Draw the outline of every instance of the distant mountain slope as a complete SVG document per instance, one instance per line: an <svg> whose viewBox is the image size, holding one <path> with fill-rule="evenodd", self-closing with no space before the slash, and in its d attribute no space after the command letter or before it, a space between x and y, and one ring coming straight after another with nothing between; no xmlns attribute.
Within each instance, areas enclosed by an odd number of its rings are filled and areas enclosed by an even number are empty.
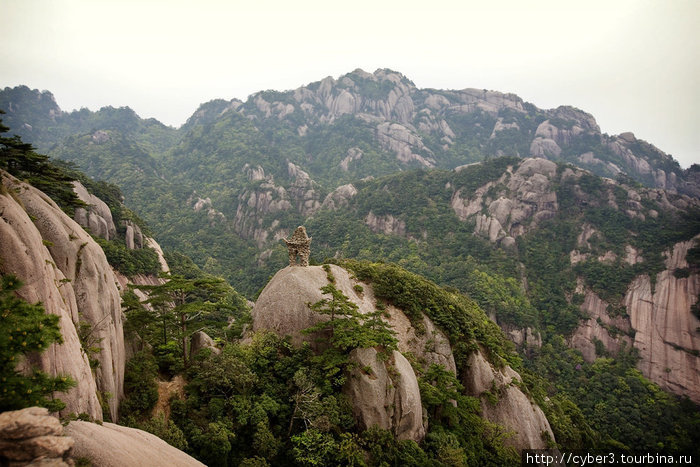
<svg viewBox="0 0 700 467"><path fill-rule="evenodd" d="M242 100L215 100L201 105L180 129L169 128L153 120L142 120L127 108L65 113L59 109L50 93L21 87L0 91L0 105L7 113L5 120L11 129L56 157L76 163L92 177L105 179L122 187L126 204L137 208L154 230L165 247L183 249L211 273L222 274L251 294L262 285L269 272L251 275L239 271L259 266L270 272L284 263L284 252L278 242L300 223L323 208L342 205L361 179L385 176L412 169L430 168L449 169L497 156L540 157L590 170L596 174L698 197L700 172L696 166L684 171L672 157L628 133L617 136L603 135L592 116L570 106L544 111L512 94L472 89L454 91L417 88L407 77L387 69L369 73L358 70L335 79L329 77L291 91L262 91Z"/></svg>

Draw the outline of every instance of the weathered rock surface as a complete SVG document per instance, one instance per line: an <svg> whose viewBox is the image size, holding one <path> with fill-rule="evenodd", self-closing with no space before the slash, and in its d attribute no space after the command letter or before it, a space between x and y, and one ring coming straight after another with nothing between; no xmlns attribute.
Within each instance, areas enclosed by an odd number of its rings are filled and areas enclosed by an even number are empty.
<svg viewBox="0 0 700 467"><path fill-rule="evenodd" d="M515 238L535 228L539 222L553 217L559 209L554 185L556 174L556 164L548 160L539 158L524 159L516 169L510 168L495 183L489 182L470 193L464 193L461 188L457 188L451 200L451 207L460 220L466 220L473 217L475 221L475 234L485 237L493 243L507 239L508 245L513 246ZM501 187L494 195L492 188Z"/></svg>
<svg viewBox="0 0 700 467"><path fill-rule="evenodd" d="M519 451L525 449L543 449L547 447L546 442L547 438L554 440L554 436L548 421L541 409L524 394L515 383L521 381L520 375L508 366L500 370L493 367L484 357L480 350L471 354L467 363L467 369L462 376L462 381L469 395L480 397L482 416L493 422L502 425L513 434L504 442Z"/></svg>
<svg viewBox="0 0 700 467"><path fill-rule="evenodd" d="M48 203L40 197L44 194L31 187L18 193L27 213L37 219L35 224L44 241L48 243L48 249L56 265L71 282L69 284L74 290L79 316L74 318L74 322L86 322L91 326L92 334L102 350L94 357L101 363L95 370L95 380L98 391L111 394L109 405L112 417L116 420L118 405L123 395L123 382L125 361L123 335L121 300L116 284L116 279L102 249L83 229L67 216L54 203Z"/></svg>
<svg viewBox="0 0 700 467"><path fill-rule="evenodd" d="M131 221L127 220L122 222L125 226L125 240L126 244L129 249L138 249L143 248L144 244L144 236L139 226Z"/></svg>
<svg viewBox="0 0 700 467"><path fill-rule="evenodd" d="M371 210L365 218L365 223L374 233L381 233L389 235L406 236L406 225L404 221L395 217L390 214L382 216L376 216Z"/></svg>
<svg viewBox="0 0 700 467"><path fill-rule="evenodd" d="M19 182L4 172L0 172L4 188L9 192L0 196L0 210L2 221L0 225L0 271L4 274L13 273L25 284L19 292L21 297L31 303L42 302L47 312L60 316L59 325L64 342L60 345L54 344L46 351L29 359L29 363L52 375L65 374L76 380L77 386L57 396L66 403L65 413L86 413L96 419L102 419L102 411L96 395L96 390L113 390L114 401L111 407L114 417L123 379L123 350L120 303L114 277L101 249L84 230L57 207L47 196L30 186ZM100 383L98 387L77 336L76 326L82 319L96 327L96 333L106 339L102 345L105 350L98 357L102 366Z"/></svg>
<svg viewBox="0 0 700 467"><path fill-rule="evenodd" d="M451 346L448 338L427 316L423 315L421 323L423 327L422 332L417 332L404 312L392 305L387 305L386 310L389 314L387 321L395 332L398 340L398 348L400 352L413 354L416 358L417 362L426 369L433 364L441 365L446 369L456 375L456 366ZM367 287L366 283L363 287Z"/></svg>
<svg viewBox="0 0 700 467"><path fill-rule="evenodd" d="M30 407L21 410L4 412L0 414L0 462L4 465L21 465L50 465L58 467L72 465L65 462L74 443L73 439L63 436L63 427L57 418L50 416L46 408Z"/></svg>
<svg viewBox="0 0 700 467"><path fill-rule="evenodd" d="M685 259L688 249L694 245L694 240L679 243L667 254L666 269L657 275L653 293L649 277L645 275L637 277L629 286L625 299L625 303L632 327L636 332L633 346L638 349L641 359L638 365L643 374L663 388L680 395L686 395L696 403L700 403L700 334L696 331L700 325L700 320L690 311L690 307L697 301L700 293L700 274L693 272L687 277L675 277L674 273L676 269L689 267Z"/></svg>
<svg viewBox="0 0 700 467"><path fill-rule="evenodd" d="M399 352L393 352L389 363L378 361L375 349L358 349L352 353L361 363L360 367L369 366L373 368L370 376L356 370L345 391L352 395L354 412L362 426L368 427L377 423L383 428L392 430L400 439L421 440L425 433L422 417L422 408L416 376L411 366ZM323 298L320 289L328 283L326 270L318 266L303 267L288 267L278 271L261 293L252 311L254 331L269 330L283 336L290 335L294 344L299 345L305 341L312 341L312 347L316 347L313 336L302 334L302 330L329 318L309 309L308 304L317 302ZM357 284L345 269L332 265L330 271L335 278L335 286L356 303L361 314L376 311L376 301L371 286L364 284L361 293L353 287ZM427 361L449 361L449 357L431 349L427 349L416 341L399 343L399 348L413 349ZM408 319L398 310L393 310L394 321L399 322ZM440 339L440 352L445 352L445 340ZM403 328L399 336L411 336L410 332ZM434 334L439 334L431 322L430 324ZM386 365L390 365L394 368L390 372ZM396 375L391 380L390 374Z"/></svg>
<svg viewBox="0 0 700 467"><path fill-rule="evenodd" d="M89 459L93 466L108 467L175 466L202 466L205 465L152 434L139 430L109 423L101 425L80 421L74 421L65 426L65 433L76 441L71 455L76 458L80 457Z"/></svg>
<svg viewBox="0 0 700 467"><path fill-rule="evenodd" d="M351 352L350 359L357 363L357 367L352 370L344 390L353 402L353 412L363 430L376 425L380 428L392 431L398 439L422 440L425 434L422 416L422 407L417 380L410 364L401 353L394 350L386 361L381 361L375 348L356 349Z"/></svg>
<svg viewBox="0 0 700 467"><path fill-rule="evenodd" d="M327 195L322 204L322 209L329 209L334 210L348 205L350 199L357 194L357 190L353 184L347 184L339 187Z"/></svg>
<svg viewBox="0 0 700 467"><path fill-rule="evenodd" d="M211 350L215 354L219 354L221 351L221 349L217 347L215 342L209 335L202 331L197 331L191 336L190 341L190 351L189 355L193 356L198 352L203 349L207 349Z"/></svg>
<svg viewBox="0 0 700 467"><path fill-rule="evenodd" d="M113 221L112 215L110 210L106 203L99 198L89 193L85 187L79 182L75 180L74 185L74 190L80 200L87 204L88 208L76 208L74 218L80 225L89 230L92 234L108 240L112 239L116 237L116 227Z"/></svg>
<svg viewBox="0 0 700 467"><path fill-rule="evenodd" d="M608 304L589 289L583 287L582 281L579 281L577 293L584 293L584 302L580 305L581 310L588 318L581 323L569 340L569 345L581 351L585 361L592 362L597 358L595 344L596 340L601 342L607 352L616 356L624 343L629 350L633 340L629 337L630 329L629 318L621 316L612 317L607 313Z"/></svg>

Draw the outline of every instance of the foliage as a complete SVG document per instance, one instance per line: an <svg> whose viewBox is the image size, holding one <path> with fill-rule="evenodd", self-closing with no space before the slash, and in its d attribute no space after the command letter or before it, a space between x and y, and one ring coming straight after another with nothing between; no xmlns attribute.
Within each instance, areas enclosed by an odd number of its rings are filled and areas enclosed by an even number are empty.
<svg viewBox="0 0 700 467"><path fill-rule="evenodd" d="M223 279L209 276L192 279L187 279L180 275L164 274L162 283L157 285L141 285L132 287L147 293L149 298L143 303L156 311L152 314L145 313L140 303L128 302L127 319L131 316L145 324L144 334L151 340L158 334L162 337L160 344L162 350L166 350L171 337L180 342L180 354L184 368L188 365L187 343L192 332L191 327L197 324L207 324L207 317L215 316L219 318L218 322L226 322L227 316L233 315L237 307L241 306L241 300L236 300L237 294ZM159 328L159 333L153 332L155 327Z"/></svg>
<svg viewBox="0 0 700 467"><path fill-rule="evenodd" d="M392 264L372 263L345 259L341 264L355 273L358 279L372 283L376 296L386 300L405 311L408 317L415 323L419 321L423 312L437 325L447 333L453 348L458 365L464 364L466 357L480 345L486 349L490 360L498 367L506 363L517 369L522 365L520 359L513 351L512 343L505 338L500 328L488 318L475 302L463 295L450 292L423 278Z"/></svg>
<svg viewBox="0 0 700 467"><path fill-rule="evenodd" d="M73 214L75 208L84 205L73 191L72 177L62 168L51 161L48 156L36 153L31 144L23 142L19 136L9 137L2 135L10 130L0 121L0 169L4 170L19 179L27 182L48 195L64 210L69 214ZM6 113L0 110L0 115Z"/></svg>
<svg viewBox="0 0 700 467"><path fill-rule="evenodd" d="M15 410L31 406L46 407L54 413L64 408L65 404L59 399L54 398L53 393L66 391L76 384L69 376L50 376L33 368L30 375L17 371L16 366L23 358L32 352L43 352L53 343L63 343L58 322L60 317L52 314L46 314L42 304L29 304L15 294L23 284L13 275L1 275L0 280L0 379L1 383L0 402L0 411Z"/></svg>
<svg viewBox="0 0 700 467"><path fill-rule="evenodd" d="M146 351L141 351L135 355L127 362L125 371L124 384L125 399L120 403L120 417L126 417L143 418L148 416L158 400L158 392L156 380L158 376L158 368L155 359L152 354Z"/></svg>
<svg viewBox="0 0 700 467"><path fill-rule="evenodd" d="M623 348L616 359L600 358L589 364L584 362L579 352L568 348L563 339L558 338L536 350L532 360L527 361L528 368L545 382L546 393L537 394L536 398L547 414L558 442L563 446L573 449L582 446L604 449L611 447L623 447L632 452L651 450L659 452L687 453L697 453L699 435L697 429L700 417L697 407L687 400L679 400L663 391L655 384L646 379L635 367L638 358L634 349ZM549 394L549 402L543 399Z"/></svg>
<svg viewBox="0 0 700 467"><path fill-rule="evenodd" d="M98 237L93 237L103 250L109 264L128 277L132 277L139 274L157 276L161 268L157 252L152 248L148 247L133 249L129 249L122 239L108 240Z"/></svg>

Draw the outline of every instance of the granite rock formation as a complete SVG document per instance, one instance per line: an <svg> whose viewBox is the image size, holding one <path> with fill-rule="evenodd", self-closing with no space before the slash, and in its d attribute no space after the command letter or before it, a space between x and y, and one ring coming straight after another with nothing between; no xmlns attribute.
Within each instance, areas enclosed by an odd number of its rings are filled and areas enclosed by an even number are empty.
<svg viewBox="0 0 700 467"><path fill-rule="evenodd" d="M421 440L426 430L422 418L419 390L414 370L401 353L412 354L416 364L425 369L432 364L442 365L457 376L457 370L449 339L426 315L422 316L422 329L419 333L403 311L390 304L386 304L387 322L396 333L398 348L387 361L378 360L376 349L355 349L350 356L359 364L352 372L344 391L352 399L354 413L361 426L368 427L374 424L391 431L400 439ZM319 345L309 336L300 331L329 318L311 311L308 303L315 303L323 298L320 288L328 283L327 272L320 266L311 266L306 268L288 267L278 271L261 293L252 311L254 331L270 330L282 336L289 335L295 346L309 340L313 349ZM495 370L486 360L480 350L471 356L470 363L459 376L472 395L479 396L494 385L503 389L500 401L494 408L482 403L482 415L491 421L503 425L515 434L509 442L515 449L544 448L546 437L554 438L548 423L540 408L525 395L513 381L521 377L507 365L503 370ZM357 305L360 313L369 313L377 310L377 301L371 284L359 284L346 270L338 266L330 265L335 287Z"/></svg>
<svg viewBox="0 0 700 467"><path fill-rule="evenodd" d="M0 413L0 465L43 465L57 467L73 465L69 455L74 444L74 439L63 435L63 426L57 418L50 416L46 408L31 407L20 410Z"/></svg>

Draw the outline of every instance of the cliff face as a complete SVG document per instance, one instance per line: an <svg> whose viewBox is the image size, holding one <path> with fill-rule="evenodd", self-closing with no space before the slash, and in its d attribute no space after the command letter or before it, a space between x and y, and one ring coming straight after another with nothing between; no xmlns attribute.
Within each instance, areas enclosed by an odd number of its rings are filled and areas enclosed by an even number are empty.
<svg viewBox="0 0 700 467"><path fill-rule="evenodd" d="M57 264L37 227L24 206L24 199L32 197L37 201L45 204L52 215L44 221L53 222L58 231L63 231L67 241L70 236L77 239L81 228L77 225L66 233L58 219L69 220L50 199L33 188L19 182L4 172L0 172L2 187L6 190L0 197L0 239L0 271L4 274L14 273L25 284L18 294L30 303L42 302L47 312L60 316L59 325L64 342L60 345L54 344L46 351L31 358L31 363L51 375L67 374L77 381L78 385L59 397L66 403L65 413L86 413L95 419L102 419L102 411L96 395L97 387L86 356L82 351L76 328L79 318L79 310L72 282L73 277L67 277Z"/></svg>
<svg viewBox="0 0 700 467"><path fill-rule="evenodd" d="M502 369L496 369L484 358L484 354L480 351L471 354L467 363L468 369L461 378L468 394L480 398L482 415L489 420L505 427L509 435L504 442L518 450L527 449L547 449L547 440L555 440L554 435L548 421L541 408L529 399L520 389L517 385L523 381L519 374L508 366Z"/></svg>
<svg viewBox="0 0 700 467"><path fill-rule="evenodd" d="M543 222L553 218L567 218L561 206L563 202L583 212L583 219L573 218L579 232L568 255L572 269L585 262L617 267L644 266L646 252L634 246L635 226L641 233L660 216L689 216L700 204L697 199L658 189L647 189L617 184L611 180L600 179L595 190L585 186L591 179L590 173L569 167L559 171L554 163L545 159L527 159L505 171L499 178L470 191L455 187L450 206L459 219L474 224L474 233L504 247L517 250L516 239L543 226ZM653 292L649 275L637 276L629 285L620 303L604 300L589 287L580 275L574 292L583 298L579 308L585 317L568 339L569 345L581 351L585 360L591 362L597 357L596 346L614 356L624 346L638 348L641 359L639 367L643 374L667 390L700 402L699 386L698 327L700 323L690 309L698 298L700 276L685 260L687 252L696 243L691 240L675 244L666 254L665 270L658 274ZM621 246L608 244L607 248L621 247L614 252L600 247L601 240L608 241L601 227L593 225L586 220L587 209L607 210L619 214L625 221ZM563 144L574 135L564 135L548 128L553 141ZM626 313L610 314L609 309L623 309ZM677 269L689 272L676 276ZM558 199L563 192L569 199Z"/></svg>
<svg viewBox="0 0 700 467"><path fill-rule="evenodd" d="M638 366L643 373L662 387L677 394L686 395L696 403L700 402L700 335L697 331L700 326L700 321L690 310L691 306L697 302L700 291L700 274L694 272L687 277L675 277L674 272L678 269L687 268L686 252L696 243L693 240L676 244L666 257L666 269L658 274L653 292L649 277L645 275L637 277L629 287L625 300L630 319L631 325L636 332L633 346L639 350L641 360Z"/></svg>
<svg viewBox="0 0 700 467"><path fill-rule="evenodd" d="M402 353L412 354L421 370L438 363L457 376L457 370L449 339L426 315L422 316L422 329L417 332L403 310L386 304L387 322L396 333L399 351L394 351L387 361L378 360L376 349L355 349L350 356L358 365L352 372L344 390L352 400L355 417L361 426L369 427L375 424L394 433L400 439L421 440L425 434L420 393L415 372ZM505 427L512 435L506 442L517 450L546 447L545 439L554 437L548 422L541 409L524 394L514 381L520 381L520 376L507 365L502 371L494 369L479 350L472 356L461 377L469 394L478 397L482 396L482 416ZM311 311L307 305L323 299L320 289L328 283L326 271L317 266L284 268L275 275L261 293L252 311L254 331L270 330L280 335L290 335L296 346L311 338L300 331L328 318ZM359 284L345 269L332 265L330 270L335 278L334 285L356 304L361 314L377 310L377 301L371 284L361 283L362 289L355 287ZM490 405L484 393L494 387L500 388L500 399L496 405Z"/></svg>
<svg viewBox="0 0 700 467"><path fill-rule="evenodd" d="M2 183L7 193L1 196L2 208L2 246L0 266L3 273L14 273L25 283L20 295L29 302L41 301L49 312L59 316L64 345L54 345L46 352L32 358L32 362L50 374L65 373L71 375L79 384L67 394L59 396L68 404L64 412L87 413L95 419L102 419L102 410L96 396L98 390L107 402L112 417L116 419L119 400L123 397L124 350L120 297L116 285L116 280L102 250L83 229L44 194L32 187L20 182L3 172ZM76 330L81 323L89 324L93 341L102 349L95 357L99 363L93 377L86 355L82 350Z"/></svg>

